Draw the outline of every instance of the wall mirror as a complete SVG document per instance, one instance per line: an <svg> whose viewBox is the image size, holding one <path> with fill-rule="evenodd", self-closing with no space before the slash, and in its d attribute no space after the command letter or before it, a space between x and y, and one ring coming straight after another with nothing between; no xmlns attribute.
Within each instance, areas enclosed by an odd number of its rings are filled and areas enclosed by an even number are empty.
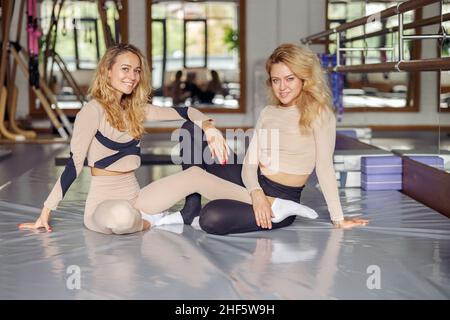
<svg viewBox="0 0 450 320"><path fill-rule="evenodd" d="M396 111L419 111L420 89L420 73L394 72L387 72L383 73L348 73L344 74L343 104L346 111ZM384 48L386 50L346 51L345 65L368 64L395 61L398 54L398 45L397 32L382 33L384 31L399 25L397 15L384 20L371 22L363 26L352 28L342 33L343 47L352 48ZM326 13L326 29L333 28L344 23L366 16L374 15L378 12L397 5L395 1L369 0L343 1L327 0ZM410 41L405 43L404 59L419 59L421 53L419 41ZM414 21L421 18L421 9L404 13L404 25L409 25ZM326 43L327 53L336 53L336 36L332 35ZM404 34L414 34L419 32L418 28L405 28ZM368 36L376 32L381 33L377 36Z"/></svg>
<svg viewBox="0 0 450 320"><path fill-rule="evenodd" d="M153 104L163 106L193 106L207 112L245 112L245 52L244 41L239 41L245 37L245 0L196 1L147 0L148 41L148 56L150 60L152 69Z"/></svg>

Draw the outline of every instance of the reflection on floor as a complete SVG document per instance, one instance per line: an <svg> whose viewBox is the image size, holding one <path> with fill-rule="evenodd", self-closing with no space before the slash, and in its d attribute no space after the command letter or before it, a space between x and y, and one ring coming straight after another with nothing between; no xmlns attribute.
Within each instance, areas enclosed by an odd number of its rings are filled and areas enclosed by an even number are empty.
<svg viewBox="0 0 450 320"><path fill-rule="evenodd" d="M347 216L362 214L371 220L369 226L346 231L334 229L330 225L325 203L313 176L302 195L302 202L316 209L320 216L314 221L299 219L291 226L285 229L228 236L212 236L190 226L180 226L168 229L153 229L147 232L124 236L101 235L85 229L82 224L82 213L90 179L89 171L85 169L69 191L53 217L54 232L48 234L17 230L17 223L34 220L38 216L41 205L63 168L54 166L54 156L59 152L65 152L68 146L51 147L47 145L37 148L26 146L11 157L0 162L0 224L1 244L0 299L285 299L383 299L450 298L450 220L399 192L376 191L366 192L359 189L340 189L340 197ZM181 170L176 166L148 166L139 168L137 175L141 186L166 175ZM28 151L37 159L32 170L19 162L25 162ZM79 290L71 276L80 274Z"/></svg>

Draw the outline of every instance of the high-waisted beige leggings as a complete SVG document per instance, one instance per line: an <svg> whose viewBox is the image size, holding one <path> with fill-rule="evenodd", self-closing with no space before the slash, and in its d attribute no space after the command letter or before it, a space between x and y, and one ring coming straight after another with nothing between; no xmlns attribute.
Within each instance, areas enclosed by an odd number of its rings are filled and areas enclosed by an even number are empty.
<svg viewBox="0 0 450 320"><path fill-rule="evenodd" d="M140 211L150 214L156 214L166 210L192 193L199 193L209 200L224 199L235 200L251 204L251 198L246 189L238 185L215 176L198 167L194 166L188 169L155 181L140 190L134 172L116 176L93 176L88 196L86 202L84 221L86 227L94 231L109 234L113 233L118 234L134 233L143 229L143 223Z"/></svg>
<svg viewBox="0 0 450 320"><path fill-rule="evenodd" d="M141 231L143 227L143 223L141 215L138 210L134 209L134 205L139 194L140 188L135 176L134 172L113 176L92 176L90 188L86 201L84 219L84 223L87 228L94 231L107 234L123 234Z"/></svg>

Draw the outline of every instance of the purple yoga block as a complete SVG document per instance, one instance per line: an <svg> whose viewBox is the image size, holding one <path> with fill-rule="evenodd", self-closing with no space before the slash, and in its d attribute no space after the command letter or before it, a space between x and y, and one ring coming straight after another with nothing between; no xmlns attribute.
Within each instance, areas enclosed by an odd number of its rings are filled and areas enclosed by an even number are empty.
<svg viewBox="0 0 450 320"><path fill-rule="evenodd" d="M361 173L361 186L363 190L402 190L402 173L390 174L367 174Z"/></svg>
<svg viewBox="0 0 450 320"><path fill-rule="evenodd" d="M361 157L361 171L366 174L402 174L402 161L401 157L397 156L378 156L374 157Z"/></svg>
<svg viewBox="0 0 450 320"><path fill-rule="evenodd" d="M357 139L355 138L357 138L357 134L355 130L337 130L337 134L343 135L353 138Z"/></svg>
<svg viewBox="0 0 450 320"><path fill-rule="evenodd" d="M402 188L402 183L400 182L390 182L378 183L362 182L361 185L362 189L367 191L376 190L401 190Z"/></svg>
<svg viewBox="0 0 450 320"><path fill-rule="evenodd" d="M370 174L368 175L363 173L362 175L361 173L361 180L362 182L373 183L389 183L396 182L394 183L400 182L401 184L402 180L402 174L397 174L399 173L393 174Z"/></svg>
<svg viewBox="0 0 450 320"><path fill-rule="evenodd" d="M413 160L424 164L430 166L434 167L438 169L444 169L444 159L438 156L408 156L409 158Z"/></svg>

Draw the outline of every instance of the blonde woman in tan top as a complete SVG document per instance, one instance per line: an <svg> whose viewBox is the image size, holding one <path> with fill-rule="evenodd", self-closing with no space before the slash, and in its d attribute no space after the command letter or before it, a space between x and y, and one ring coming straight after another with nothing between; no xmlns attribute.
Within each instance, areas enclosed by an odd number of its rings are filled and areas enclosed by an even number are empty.
<svg viewBox="0 0 450 320"><path fill-rule="evenodd" d="M146 59L136 47L128 44L118 44L108 49L98 64L90 91L92 100L83 107L76 116L73 134L70 145L71 155L64 170L45 202L39 218L34 223L23 223L18 226L22 229L35 229L44 228L51 232L50 222L51 210L55 210L71 185L81 172L86 158L92 174L91 183L85 206L84 223L88 229L107 234L121 234L135 232L150 228L150 223L142 218L141 214L134 206L141 191L133 172L140 166L140 139L144 132L144 121L183 120L193 121L204 130L208 129L208 144L212 153L225 162L227 158L227 146L220 132L215 128L212 120L201 112L193 108L173 108L157 107L147 103L150 97L151 88L149 84L150 74ZM152 199L146 201L158 201Z"/></svg>
<svg viewBox="0 0 450 320"><path fill-rule="evenodd" d="M223 167L205 162L195 165L214 175L239 185L246 187L251 201L238 201L227 199L211 201L202 209L200 204L201 198L199 194L191 194L186 199L186 204L179 214L180 218L174 219L170 216L163 218L159 223L169 223L182 221L186 224L190 224L196 215L200 215L200 226L209 233L222 234L245 232L284 227L293 223L296 214L314 219L315 213L311 209L299 204L302 190L314 169L327 204L331 222L338 228L349 228L367 224L368 220L359 218L345 219L340 202L333 164L333 156L336 134L336 122L331 103L331 95L318 58L310 49L292 44L283 44L274 50L266 63L268 93L272 104L263 109L255 126L255 131L245 158L243 165L236 162L236 155L231 154L234 162ZM297 210L281 210L286 214L278 214L280 202L274 198L290 200L298 204ZM206 143L192 140L193 149L197 148L201 150L207 147ZM197 129L191 124L187 123L182 127L192 132ZM183 164L184 170L192 170L193 164Z"/></svg>

